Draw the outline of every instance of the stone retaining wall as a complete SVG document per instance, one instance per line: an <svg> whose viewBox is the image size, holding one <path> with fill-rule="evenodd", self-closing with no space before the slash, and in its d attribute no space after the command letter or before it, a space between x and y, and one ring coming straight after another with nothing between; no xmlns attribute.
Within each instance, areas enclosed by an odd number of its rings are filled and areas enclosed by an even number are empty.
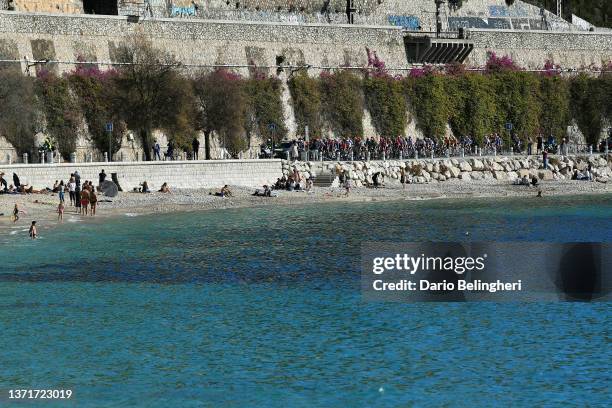
<svg viewBox="0 0 612 408"><path fill-rule="evenodd" d="M334 162L294 162L282 161L283 174L288 175L296 168L301 175L305 179L325 173L339 174L343 172L349 177L353 186L359 187L373 184L372 176L379 171L384 175L386 182L399 182L402 169L404 169L408 183L437 183L453 179L457 179L468 182L475 180L503 180L512 181L525 175L529 177L535 176L542 180L559 180L570 179L575 169L582 172L591 164L593 178L600 182L606 182L612 178L612 154L606 158L602 155L580 156L550 156L548 169L544 169L541 156L487 157L441 159L424 159L400 161L374 161Z"/></svg>
<svg viewBox="0 0 612 408"><path fill-rule="evenodd" d="M97 185L99 171L104 169L110 179L112 173L117 173L119 182L122 188L127 191L139 186L143 181L147 181L151 190L157 190L165 181L173 188L219 188L225 184L250 187L260 186L274 182L281 174L281 160L219 160L217 161L175 161L127 163L100 163L58 164L44 165L40 164L0 166L0 172L4 172L8 182L12 184L12 173L16 173L23 184L27 183L37 189L52 187L55 180L68 180L71 173L79 171L82 181L91 180Z"/></svg>

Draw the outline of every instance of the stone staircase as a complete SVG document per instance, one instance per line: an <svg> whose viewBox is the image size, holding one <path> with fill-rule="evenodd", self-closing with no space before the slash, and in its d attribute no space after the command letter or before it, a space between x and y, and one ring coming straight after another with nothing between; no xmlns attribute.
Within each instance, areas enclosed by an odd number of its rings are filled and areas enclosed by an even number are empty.
<svg viewBox="0 0 612 408"><path fill-rule="evenodd" d="M328 187L332 186L333 183L336 178L335 174L329 173L321 173L316 176L313 183L313 186L318 187Z"/></svg>

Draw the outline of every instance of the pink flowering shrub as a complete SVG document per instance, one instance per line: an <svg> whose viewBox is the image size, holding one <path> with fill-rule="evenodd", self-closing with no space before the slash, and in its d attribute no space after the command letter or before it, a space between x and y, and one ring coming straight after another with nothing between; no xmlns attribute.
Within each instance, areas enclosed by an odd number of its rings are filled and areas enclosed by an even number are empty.
<svg viewBox="0 0 612 408"><path fill-rule="evenodd" d="M511 57L506 55L502 57L498 57L495 52L490 52L488 58L487 62L485 66L485 72L489 73L500 72L514 71L518 71L523 70L516 64Z"/></svg>

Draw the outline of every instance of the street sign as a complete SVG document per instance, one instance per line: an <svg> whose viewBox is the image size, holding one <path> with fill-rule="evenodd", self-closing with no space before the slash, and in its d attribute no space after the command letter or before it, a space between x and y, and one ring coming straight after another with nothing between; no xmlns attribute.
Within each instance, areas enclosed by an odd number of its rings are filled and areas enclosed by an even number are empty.
<svg viewBox="0 0 612 408"><path fill-rule="evenodd" d="M106 122L105 128L107 132L112 132L113 130L113 124L112 122L108 122L107 124Z"/></svg>
<svg viewBox="0 0 612 408"><path fill-rule="evenodd" d="M513 129L513 124L509 122L508 123L507 122L505 126L506 130L508 130L509 131Z"/></svg>
<svg viewBox="0 0 612 408"><path fill-rule="evenodd" d="M269 130L273 132L276 131L277 127L278 126L274 123L270 123L268 126Z"/></svg>

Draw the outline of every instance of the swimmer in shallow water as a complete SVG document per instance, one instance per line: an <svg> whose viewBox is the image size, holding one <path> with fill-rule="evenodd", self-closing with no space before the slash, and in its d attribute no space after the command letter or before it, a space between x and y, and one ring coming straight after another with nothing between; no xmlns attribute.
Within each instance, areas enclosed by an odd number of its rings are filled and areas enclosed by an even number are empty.
<svg viewBox="0 0 612 408"><path fill-rule="evenodd" d="M37 234L36 221L32 221L32 223L29 230L29 235L31 239L35 239L37 238Z"/></svg>

